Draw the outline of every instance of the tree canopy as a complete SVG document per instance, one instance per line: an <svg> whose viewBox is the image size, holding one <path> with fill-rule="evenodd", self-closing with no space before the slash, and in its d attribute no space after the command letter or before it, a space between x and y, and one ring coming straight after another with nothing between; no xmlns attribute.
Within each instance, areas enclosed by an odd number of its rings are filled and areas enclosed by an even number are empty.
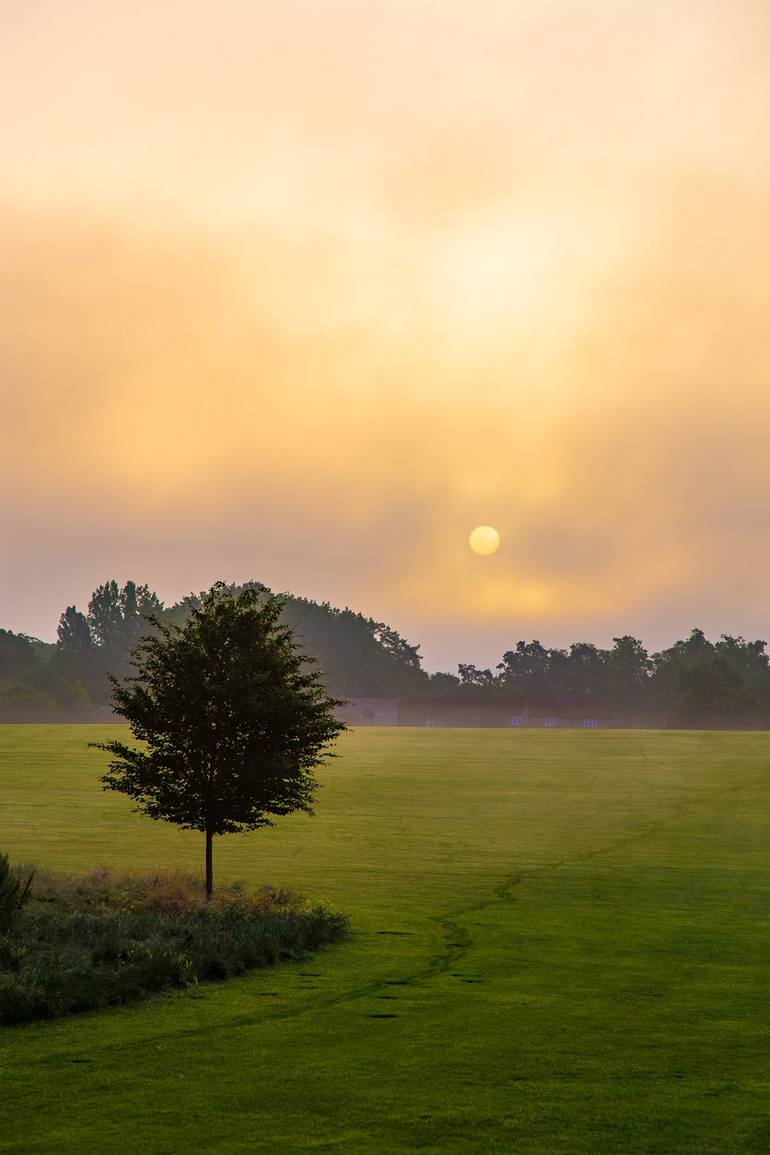
<svg viewBox="0 0 770 1155"><path fill-rule="evenodd" d="M117 740L97 745L113 756L103 780L105 788L127 794L146 815L206 834L206 888L210 895L213 882L212 841L215 836L271 825L273 816L311 810L316 783L312 770L331 755L330 747L345 726L334 717L334 707L341 703L327 695L318 671L298 648L292 629L281 621L281 600L254 587L235 592L219 583L192 608L182 626L158 620L156 629L138 644L131 660L135 673L123 682L112 675L114 710L128 721L139 748Z"/></svg>

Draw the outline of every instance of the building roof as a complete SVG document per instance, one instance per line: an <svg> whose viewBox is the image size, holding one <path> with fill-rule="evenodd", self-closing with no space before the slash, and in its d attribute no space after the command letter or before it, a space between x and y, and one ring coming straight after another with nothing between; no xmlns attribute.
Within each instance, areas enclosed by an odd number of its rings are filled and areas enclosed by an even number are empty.
<svg viewBox="0 0 770 1155"><path fill-rule="evenodd" d="M529 714L535 716L550 716L591 718L606 717L611 713L608 706L592 695L585 694L581 695L568 694L561 697L529 697L519 700L519 704L522 708L526 708Z"/></svg>
<svg viewBox="0 0 770 1155"><path fill-rule="evenodd" d="M531 696L495 695L488 697L477 694L460 694L453 695L430 695L402 698L398 705L413 710L431 711L435 714L468 711L498 715L502 714L570 718L607 718L610 714L609 708L595 696L588 694L568 694L561 696Z"/></svg>

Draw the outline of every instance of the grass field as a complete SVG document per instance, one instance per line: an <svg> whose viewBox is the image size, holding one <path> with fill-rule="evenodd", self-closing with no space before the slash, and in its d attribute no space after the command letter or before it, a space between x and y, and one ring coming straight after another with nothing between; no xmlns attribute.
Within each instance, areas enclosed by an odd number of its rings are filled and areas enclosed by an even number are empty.
<svg viewBox="0 0 770 1155"><path fill-rule="evenodd" d="M341 757L324 772L317 818L286 818L276 830L218 840L216 863L222 877L286 885L349 913L356 939L295 964L135 1007L3 1032L0 1080L0 1151L44 1153L318 1152L468 1152L759 1155L770 1146L770 734L365 729L344 736ZM131 814L128 801L97 786L103 756L85 745L108 728L0 726L0 850L47 867L200 865L202 840Z"/></svg>

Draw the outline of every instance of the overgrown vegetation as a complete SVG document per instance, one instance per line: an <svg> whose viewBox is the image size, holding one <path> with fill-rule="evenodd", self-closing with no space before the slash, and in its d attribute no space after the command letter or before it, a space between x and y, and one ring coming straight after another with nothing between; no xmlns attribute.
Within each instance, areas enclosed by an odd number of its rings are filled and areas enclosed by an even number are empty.
<svg viewBox="0 0 770 1155"><path fill-rule="evenodd" d="M36 872L30 887L30 868L10 869L6 858L0 856L0 1024L10 1025L137 1001L157 991L185 987L200 981L229 979L255 968L304 957L311 951L349 936L347 918L319 906L309 908L297 894L268 887L249 893L240 883L222 887L211 902L206 902L202 882L182 872L162 872L140 876L118 875L103 867L78 877Z"/></svg>

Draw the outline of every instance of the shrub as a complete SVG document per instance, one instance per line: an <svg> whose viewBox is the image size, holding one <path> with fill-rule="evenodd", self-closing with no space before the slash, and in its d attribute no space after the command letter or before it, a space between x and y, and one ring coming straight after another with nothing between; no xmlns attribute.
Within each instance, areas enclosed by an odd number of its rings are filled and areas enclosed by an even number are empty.
<svg viewBox="0 0 770 1155"><path fill-rule="evenodd" d="M9 931L29 896L31 884L34 872L32 872L24 883L11 869L7 856L0 854L0 934L5 934Z"/></svg>
<svg viewBox="0 0 770 1155"><path fill-rule="evenodd" d="M104 866L78 878L39 872L23 913L18 904L25 890L19 874L0 861L0 909L12 911L0 940L0 1024L8 1025L135 1001L158 991L184 987L196 981L228 979L253 968L304 957L307 952L349 936L347 919L320 906L309 910L298 895L268 887L249 893L240 883L221 888L213 902L207 903L201 880L179 872L157 872L142 876L116 875Z"/></svg>

